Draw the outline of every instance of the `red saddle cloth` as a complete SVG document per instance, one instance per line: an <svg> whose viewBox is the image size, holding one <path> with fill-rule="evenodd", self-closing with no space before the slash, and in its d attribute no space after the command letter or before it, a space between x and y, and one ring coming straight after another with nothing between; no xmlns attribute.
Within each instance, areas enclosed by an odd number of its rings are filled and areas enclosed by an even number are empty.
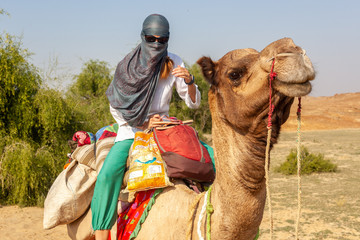
<svg viewBox="0 0 360 240"><path fill-rule="evenodd" d="M153 189L151 190L137 192L135 198L134 202L123 212L118 216L117 225L117 239L126 240L135 239L135 238L140 230L141 224L145 221L147 214L150 210L152 206L155 202L155 198L163 189Z"/></svg>

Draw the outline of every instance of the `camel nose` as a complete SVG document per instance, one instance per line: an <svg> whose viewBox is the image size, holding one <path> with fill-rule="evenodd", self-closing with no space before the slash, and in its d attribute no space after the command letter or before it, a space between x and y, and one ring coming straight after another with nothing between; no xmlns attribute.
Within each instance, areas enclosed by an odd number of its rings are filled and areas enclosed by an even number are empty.
<svg viewBox="0 0 360 240"><path fill-rule="evenodd" d="M267 60L266 62L269 62L273 60L274 58L279 57L292 57L302 55L300 56L305 57L306 55L306 50L301 48L301 52L299 53L300 52L295 53L297 52L285 52L279 53L272 57Z"/></svg>

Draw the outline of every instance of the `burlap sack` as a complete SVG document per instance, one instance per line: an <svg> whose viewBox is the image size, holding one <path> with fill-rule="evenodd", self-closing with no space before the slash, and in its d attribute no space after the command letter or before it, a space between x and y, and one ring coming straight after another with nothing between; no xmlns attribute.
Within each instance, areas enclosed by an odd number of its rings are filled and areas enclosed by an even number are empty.
<svg viewBox="0 0 360 240"><path fill-rule="evenodd" d="M82 147L77 147L71 155L71 158L79 162L80 163L88 166L94 170L96 170L96 160L95 158L96 154L96 150L95 148L96 146L94 142L93 144L81 146Z"/></svg>
<svg viewBox="0 0 360 240"><path fill-rule="evenodd" d="M111 148L114 144L115 137L108 137L110 138L105 138L97 142L96 143L96 160L95 169L98 175L103 165L105 159Z"/></svg>
<svg viewBox="0 0 360 240"><path fill-rule="evenodd" d="M92 222L91 224L92 219L91 208L88 208L84 214L75 221L72 222L67 225L68 234L71 239L82 240L94 240L94 232L92 228ZM110 138L105 138L97 142L96 143L96 158L95 165L94 169L96 170L96 175L99 173L103 165L105 159L111 148L114 144L115 137L108 137ZM120 193L119 200L121 195L122 196L121 200L125 202L129 201L133 201L134 197L134 193L128 194L130 193ZM116 225L115 223L111 231L112 239L116 239ZM74 151L73 155L76 152ZM90 201L92 197L91 195ZM93 166L92 164L89 165Z"/></svg>
<svg viewBox="0 0 360 240"><path fill-rule="evenodd" d="M61 172L54 182L49 191L45 200L44 207L43 229L50 229L58 225L71 223L83 215L90 205L92 198L97 174L95 170L93 169L95 161L94 148L94 144L82 146L75 155L73 160L66 169ZM80 163L82 162L90 165L90 166Z"/></svg>

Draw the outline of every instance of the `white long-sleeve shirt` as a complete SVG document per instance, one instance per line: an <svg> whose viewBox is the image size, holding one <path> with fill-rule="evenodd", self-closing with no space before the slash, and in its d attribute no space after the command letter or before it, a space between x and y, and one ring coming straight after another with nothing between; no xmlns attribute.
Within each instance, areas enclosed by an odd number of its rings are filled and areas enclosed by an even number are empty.
<svg viewBox="0 0 360 240"><path fill-rule="evenodd" d="M155 92L155 93L149 112L148 117L155 114L164 115L168 115L172 95L172 91L174 84L179 95L185 102L188 107L193 109L198 108L200 104L201 96L200 92L198 89L197 85L195 85L196 89L196 99L193 103L188 92L188 85L186 85L183 78L176 77L170 73L169 77L166 79L159 79ZM136 132L141 130L137 128L130 126L124 119L119 111L110 106L110 111L112 115L116 121L118 123L119 127L115 141L116 142L134 138ZM168 55L174 62L174 68L178 66L185 67L183 62L180 57L172 53L168 53Z"/></svg>

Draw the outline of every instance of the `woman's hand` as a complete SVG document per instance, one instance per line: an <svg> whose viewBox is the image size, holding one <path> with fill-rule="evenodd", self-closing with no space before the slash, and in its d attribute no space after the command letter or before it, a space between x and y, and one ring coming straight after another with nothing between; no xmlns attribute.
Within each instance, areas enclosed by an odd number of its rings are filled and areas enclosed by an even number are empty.
<svg viewBox="0 0 360 240"><path fill-rule="evenodd" d="M172 73L175 77L179 77L184 79L185 82L188 86L188 93L193 103L195 103L196 99L196 88L194 84L193 77L186 68L184 68L178 65L178 67L174 69L173 69Z"/></svg>
<svg viewBox="0 0 360 240"><path fill-rule="evenodd" d="M191 75L187 69L182 67L178 65L179 66L174 69L173 68L172 74L176 77L184 78L184 79L186 83L190 83L190 82L192 79Z"/></svg>

